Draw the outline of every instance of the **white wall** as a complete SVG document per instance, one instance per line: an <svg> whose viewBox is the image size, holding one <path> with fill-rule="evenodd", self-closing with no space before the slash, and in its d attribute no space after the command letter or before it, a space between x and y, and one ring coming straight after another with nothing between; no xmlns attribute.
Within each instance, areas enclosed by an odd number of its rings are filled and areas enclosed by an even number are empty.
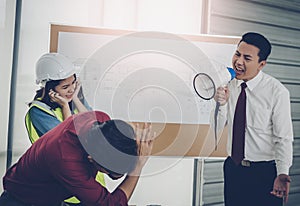
<svg viewBox="0 0 300 206"><path fill-rule="evenodd" d="M36 90L34 69L35 63L42 54L49 51L49 27L51 23L60 24L93 27L103 27L119 29L136 30L145 30L195 34L200 32L201 12L202 0L165 0L163 1L153 0L49 0L27 0L22 2L21 28L18 66L16 99L13 144L14 153L13 164L19 157L30 145L25 128L24 121L24 117L27 110L26 103L32 100ZM139 206L152 203L177 206L191 205L192 197L192 185L193 159L184 159L152 158L145 169L144 175L138 184L137 189L132 198L131 203ZM6 3L5 12L5 25L3 29L3 20L0 21L0 36L4 35L5 39L1 38L0 42L1 48L0 53L1 59L0 63L1 73L1 97L1 113L4 118L1 121L0 151L6 151L7 135L8 111L10 78L12 51L12 35L14 11L14 1L10 0L1 0L0 9L4 1ZM169 165L172 165L165 170L161 170L161 166ZM5 162L0 162L3 175ZM2 10L0 10L1 15L3 15Z"/></svg>
<svg viewBox="0 0 300 206"><path fill-rule="evenodd" d="M13 35L14 16L15 10L15 1L0 0L0 61L0 92L1 96L0 101L1 122L0 127L0 172L1 176L4 172L6 167L6 156L7 142L7 138L9 115L10 86L10 81L12 66L12 57Z"/></svg>
<svg viewBox="0 0 300 206"><path fill-rule="evenodd" d="M130 205L141 206L151 205L172 206L188 206L192 205L193 173L193 158L171 158L155 157L151 157L146 164L143 170L140 178L137 184L137 186L129 202ZM107 188L112 192L115 188L122 180L113 181L105 176L106 180Z"/></svg>
<svg viewBox="0 0 300 206"><path fill-rule="evenodd" d="M102 1L96 0L82 1L84 0L55 0L51 1L28 0L23 1L21 27L18 70L18 76L16 98L16 110L15 125L20 125L14 132L14 151L21 154L30 144L29 140L26 133L24 122L24 117L27 110L26 102L30 102L35 94L35 90L39 88L35 84L35 63L41 55L49 51L49 32L51 22L52 23L85 26L89 26L93 27L100 26L102 6Z"/></svg>

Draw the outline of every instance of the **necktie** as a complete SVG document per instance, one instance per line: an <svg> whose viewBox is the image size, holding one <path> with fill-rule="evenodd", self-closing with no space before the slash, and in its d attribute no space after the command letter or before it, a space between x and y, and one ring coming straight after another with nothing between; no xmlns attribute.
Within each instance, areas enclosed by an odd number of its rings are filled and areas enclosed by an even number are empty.
<svg viewBox="0 0 300 206"><path fill-rule="evenodd" d="M241 92L238 98L236 106L233 124L233 129L232 150L232 158L237 165L244 159L244 155L245 135L246 115L246 95L245 88L247 87L246 83L242 83L241 86Z"/></svg>

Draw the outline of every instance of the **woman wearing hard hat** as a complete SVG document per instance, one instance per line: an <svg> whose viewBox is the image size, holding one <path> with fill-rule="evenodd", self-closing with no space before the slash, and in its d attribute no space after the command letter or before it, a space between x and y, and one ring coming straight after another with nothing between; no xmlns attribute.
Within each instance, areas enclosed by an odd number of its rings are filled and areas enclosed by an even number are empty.
<svg viewBox="0 0 300 206"><path fill-rule="evenodd" d="M50 130L55 127L73 114L89 111L91 109L84 97L82 93L81 86L76 76L74 67L71 61L60 53L46 53L40 57L36 64L36 83L42 87L37 91L33 101L29 103L29 109L25 117L25 124L31 143L34 143L37 139ZM80 201L74 197L65 201L65 205L80 205ZM96 180L104 186L104 178L103 174L99 172L96 178Z"/></svg>

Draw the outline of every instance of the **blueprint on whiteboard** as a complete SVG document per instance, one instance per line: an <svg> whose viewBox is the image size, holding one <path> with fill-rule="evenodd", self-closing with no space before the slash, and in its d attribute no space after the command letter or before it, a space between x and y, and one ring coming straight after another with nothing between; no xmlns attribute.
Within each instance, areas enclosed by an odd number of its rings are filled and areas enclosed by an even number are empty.
<svg viewBox="0 0 300 206"><path fill-rule="evenodd" d="M119 118L134 121L143 121L192 124L209 124L210 112L214 104L214 100L206 101L199 98L194 92L192 83L194 75L199 72L205 72L210 66L208 60L218 61L225 65L231 66L231 56L235 50L235 45L229 44L217 44L206 42L191 42L195 46L200 49L198 57L193 51L188 53L181 50L179 45L175 56L169 48L174 46L174 41L167 49L161 48L164 42L155 42L151 44L160 44L155 47L159 49L125 52L117 58L109 59L127 46L121 42L119 47L114 46L109 49L107 45L119 37L113 35L74 33L61 32L59 36L59 44L58 51L72 59L78 70L83 87L85 96L92 107L106 112L115 118ZM189 60L190 55L199 65L204 64L204 70L199 67L193 65ZM131 42L129 47L136 47L135 42Z"/></svg>

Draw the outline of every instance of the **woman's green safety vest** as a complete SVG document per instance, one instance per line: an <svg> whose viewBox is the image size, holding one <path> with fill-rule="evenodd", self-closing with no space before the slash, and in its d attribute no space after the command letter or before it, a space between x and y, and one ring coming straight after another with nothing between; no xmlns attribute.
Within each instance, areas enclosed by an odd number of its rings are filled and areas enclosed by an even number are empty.
<svg viewBox="0 0 300 206"><path fill-rule="evenodd" d="M36 107L41 110L52 116L56 117L60 122L63 122L63 114L61 108L59 107L54 110L55 109L51 109L51 107L41 101L35 100L33 101L32 101L29 109L25 116L25 124L28 135L31 142L32 143L33 143L41 137L39 136L31 120L31 118L29 114L29 110L33 107ZM98 172L95 179L98 182L103 186L105 187L105 183L104 174L100 172ZM65 200L65 202L70 203L80 203L80 202L76 197L72 197L70 198ZM74 113L78 113L77 109L76 111L75 109Z"/></svg>

